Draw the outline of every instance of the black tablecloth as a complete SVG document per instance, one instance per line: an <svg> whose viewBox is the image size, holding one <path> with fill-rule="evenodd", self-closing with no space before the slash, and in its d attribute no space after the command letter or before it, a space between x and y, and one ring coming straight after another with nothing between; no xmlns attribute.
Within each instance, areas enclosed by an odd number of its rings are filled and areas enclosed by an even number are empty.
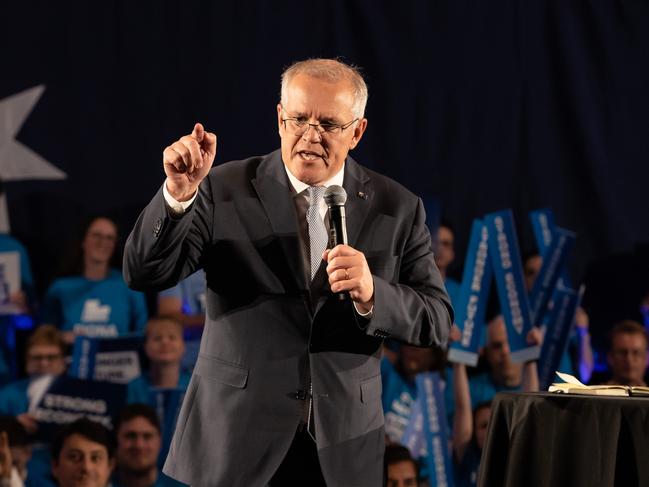
<svg viewBox="0 0 649 487"><path fill-rule="evenodd" d="M649 398L590 396L543 393L500 393L494 399L488 434L482 457L478 485L482 487L529 487L552 486L591 487L598 486L649 487Z"/></svg>

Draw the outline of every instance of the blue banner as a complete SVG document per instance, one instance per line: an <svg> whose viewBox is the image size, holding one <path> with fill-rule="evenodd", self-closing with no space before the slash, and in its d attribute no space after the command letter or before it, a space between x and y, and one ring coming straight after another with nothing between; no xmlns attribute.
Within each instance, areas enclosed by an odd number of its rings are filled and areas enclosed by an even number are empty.
<svg viewBox="0 0 649 487"><path fill-rule="evenodd" d="M546 249L543 258L542 266L530 294L530 301L533 324L538 327L542 321L552 294L564 270L569 254L574 246L576 237L574 233L559 227L555 227L552 232L552 238L550 244Z"/></svg>
<svg viewBox="0 0 649 487"><path fill-rule="evenodd" d="M55 377L34 410L30 411L35 417L39 425L38 436L41 441L48 442L52 439L61 425L69 423L81 417L87 417L111 429L113 425L113 420L126 403L126 385L78 379L62 375Z"/></svg>
<svg viewBox="0 0 649 487"><path fill-rule="evenodd" d="M426 460L429 476L429 484L439 487L452 487L454 481L449 448L447 425L444 403L444 396L441 389L439 373L434 372L429 372L416 375L417 391L417 401L423 414L423 430L427 453Z"/></svg>
<svg viewBox="0 0 649 487"><path fill-rule="evenodd" d="M526 337L532 326L531 317L526 289L524 284L520 253L511 210L504 210L486 215L484 220L489 234L489 253L496 281L502 314L507 327L508 340L511 352L511 359L516 362L522 362L537 359L540 352L540 346L528 346Z"/></svg>
<svg viewBox="0 0 649 487"><path fill-rule="evenodd" d="M545 334L541 354L538 365L538 369L540 390L546 390L552 382L568 343L575 313L579 303L579 294L571 289L557 287L552 296L553 306L551 312L547 314L542 325L545 329Z"/></svg>
<svg viewBox="0 0 649 487"><path fill-rule="evenodd" d="M144 338L141 334L121 337L105 338L77 336L74 343L71 366L68 371L69 376L81 379L90 379L125 384L129 382L140 375L142 370L142 353Z"/></svg>
<svg viewBox="0 0 649 487"><path fill-rule="evenodd" d="M182 403L185 395L186 389L182 388L157 388L151 387L149 394L150 405L155 409L161 424L162 446L158 459L158 463L160 467L164 464L171 442Z"/></svg>
<svg viewBox="0 0 649 487"><path fill-rule="evenodd" d="M448 361L462 363L472 366L477 365L485 314L492 274L492 267L489 258L489 237L486 225L479 219L474 219L469 244L467 251L462 282L455 310L456 325L460 328L462 335L460 340L451 344L448 354Z"/></svg>
<svg viewBox="0 0 649 487"><path fill-rule="evenodd" d="M529 215L532 226L535 239L539 254L545 262L545 255L551 243L556 226L554 216L550 209L546 208L537 210L531 211ZM561 276L558 282L564 287L569 288L571 284L568 273L564 266L561 273Z"/></svg>

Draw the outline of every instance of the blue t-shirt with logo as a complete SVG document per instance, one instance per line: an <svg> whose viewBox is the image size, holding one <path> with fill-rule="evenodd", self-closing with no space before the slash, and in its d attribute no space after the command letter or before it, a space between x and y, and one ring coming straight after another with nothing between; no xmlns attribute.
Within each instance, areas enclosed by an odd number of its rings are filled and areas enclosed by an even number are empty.
<svg viewBox="0 0 649 487"><path fill-rule="evenodd" d="M63 331L73 331L81 335L97 337L115 337L143 331L147 320L146 302L143 294L132 290L127 287L119 271L111 269L107 277L101 280L91 280L79 275L56 279L49 288L43 301L41 322L54 324Z"/></svg>

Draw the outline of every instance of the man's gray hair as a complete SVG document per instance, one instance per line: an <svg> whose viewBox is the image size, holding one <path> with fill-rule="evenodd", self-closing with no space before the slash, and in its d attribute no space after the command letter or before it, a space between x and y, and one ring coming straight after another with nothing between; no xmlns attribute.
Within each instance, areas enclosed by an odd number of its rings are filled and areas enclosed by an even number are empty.
<svg viewBox="0 0 649 487"><path fill-rule="evenodd" d="M287 101L287 96L288 86L294 77L299 74L303 74L327 81L333 83L343 80L347 80L351 83L353 90L354 102L352 108L352 112L356 118L363 118L368 96L368 89L358 68L354 66L346 64L338 60L318 58L295 62L282 73L281 82L281 103L283 107Z"/></svg>

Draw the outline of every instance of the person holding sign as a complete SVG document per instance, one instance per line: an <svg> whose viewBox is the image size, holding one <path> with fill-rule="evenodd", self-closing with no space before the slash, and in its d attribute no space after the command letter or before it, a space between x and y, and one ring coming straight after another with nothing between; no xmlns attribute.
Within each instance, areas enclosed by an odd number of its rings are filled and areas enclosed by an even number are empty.
<svg viewBox="0 0 649 487"><path fill-rule="evenodd" d="M124 276L134 289L164 290L202 267L207 275L206 323L199 354L164 471L171 476L189 484L233 487L297 485L351 485L373 487L381 484L384 437L381 403L380 361L382 340L388 336L420 346L445 343L452 321L452 309L435 263L421 200L392 180L359 166L347 153L359 144L369 122L363 117L368 89L357 70L337 60L313 59L296 63L283 73L280 103L276 107L276 125L282 147L273 153L212 167L216 153L216 136L197 122L192 131L163 150L163 165L167 180L141 215L125 247ZM347 242L328 249L325 187L342 186L346 193ZM241 129L251 134L252 126Z"/></svg>
<svg viewBox="0 0 649 487"><path fill-rule="evenodd" d="M84 232L81 244L74 249L76 254L65 276L55 280L48 289L43 301L41 313L41 323L53 324L63 331L67 343L72 343L76 335L104 337L114 337L142 331L147 319L146 305L143 294L128 289L119 271L111 267L111 263L117 242L117 227L113 221L104 217L98 217L91 220Z"/></svg>

